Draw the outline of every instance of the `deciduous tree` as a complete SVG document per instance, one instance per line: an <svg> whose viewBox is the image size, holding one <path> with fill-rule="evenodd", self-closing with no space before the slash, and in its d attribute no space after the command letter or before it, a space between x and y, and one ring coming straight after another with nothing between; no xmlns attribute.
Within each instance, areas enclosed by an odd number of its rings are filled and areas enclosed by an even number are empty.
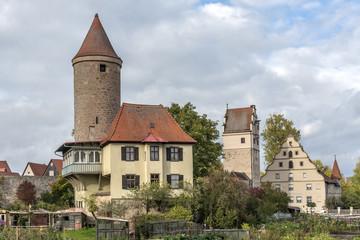
<svg viewBox="0 0 360 240"><path fill-rule="evenodd" d="M332 170L329 165L324 165L320 159L315 159L317 160L312 160L312 161L315 165L317 169L325 174L326 176L331 177L332 171Z"/></svg>
<svg viewBox="0 0 360 240"><path fill-rule="evenodd" d="M262 132L261 135L264 141L263 148L264 146L265 160L265 164L266 166L272 163L275 156L280 150L282 145L286 139L290 135L294 137L297 142L301 139L300 130L297 130L293 125L295 124L291 121L286 119L283 114L274 114L269 115L271 116L266 120L265 124L265 128Z"/></svg>
<svg viewBox="0 0 360 240"><path fill-rule="evenodd" d="M34 204L36 201L36 193L35 186L30 182L26 180L25 180L18 186L16 194L19 200L20 200L27 204Z"/></svg>
<svg viewBox="0 0 360 240"><path fill-rule="evenodd" d="M168 111L184 131L194 139L198 142L193 147L194 175L194 180L198 177L207 176L212 169L216 169L221 165L222 147L221 143L217 142L220 136L219 132L216 128L218 123L217 121L213 121L208 118L206 114L200 115L195 111L196 107L189 102L182 107L178 104L174 103L169 107L167 107Z"/></svg>
<svg viewBox="0 0 360 240"><path fill-rule="evenodd" d="M60 175L59 175L56 183L50 184L51 192L45 192L41 194L41 200L46 203L55 205L59 208L66 208L73 207L74 205L74 190L71 184L64 178Z"/></svg>

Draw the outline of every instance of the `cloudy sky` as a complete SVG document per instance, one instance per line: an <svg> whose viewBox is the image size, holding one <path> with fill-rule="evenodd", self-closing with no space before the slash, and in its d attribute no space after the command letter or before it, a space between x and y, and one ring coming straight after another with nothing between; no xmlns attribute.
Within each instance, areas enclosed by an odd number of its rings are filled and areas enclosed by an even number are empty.
<svg viewBox="0 0 360 240"><path fill-rule="evenodd" d="M34 0L30 1L2 0L0 6L0 159L7 160L13 170L22 173L28 161L48 164L50 158L56 158L54 152L64 141L72 141L71 132L73 128L73 72L71 61L79 49L97 12L115 50L124 62L122 70L122 102L170 105L172 101L182 105L190 101L196 106L199 113L206 113L211 119L219 121L219 129L228 102L230 108L247 107L255 103L263 128L266 118L272 113L281 113L294 122L302 134L301 143L311 159L321 159L325 164L332 165L335 155L345 176L350 177L360 154L360 1L340 0L308 1L304 0L240 0L218 1L183 0L116 0L112 1Z"/></svg>

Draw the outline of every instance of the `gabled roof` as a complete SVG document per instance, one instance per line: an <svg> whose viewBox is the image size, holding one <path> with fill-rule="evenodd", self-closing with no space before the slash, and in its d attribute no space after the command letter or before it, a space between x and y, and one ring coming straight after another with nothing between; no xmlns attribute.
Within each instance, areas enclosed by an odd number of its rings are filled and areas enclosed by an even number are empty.
<svg viewBox="0 0 360 240"><path fill-rule="evenodd" d="M332 171L331 178L334 179L342 179L342 177L337 163L336 159L335 159Z"/></svg>
<svg viewBox="0 0 360 240"><path fill-rule="evenodd" d="M5 169L2 171L7 172L11 172L11 170L6 160L2 160L4 161L0 161L0 168L1 168Z"/></svg>
<svg viewBox="0 0 360 240"><path fill-rule="evenodd" d="M47 167L47 165L43 164L28 162L27 166L26 166L22 175L24 176L24 174L28 166L30 167L35 177L36 176L43 176L44 173Z"/></svg>
<svg viewBox="0 0 360 240"><path fill-rule="evenodd" d="M253 107L247 107L245 108L241 108L227 109L225 116L226 121L224 124L224 133L233 133L246 131L250 131L251 119L253 111Z"/></svg>
<svg viewBox="0 0 360 240"><path fill-rule="evenodd" d="M98 14L96 14L90 28L80 49L74 58L86 56L104 56L113 57L119 59L120 59L114 50L101 23L99 19Z"/></svg>
<svg viewBox="0 0 360 240"><path fill-rule="evenodd" d="M196 143L196 141L184 132L168 112L166 108L161 105L146 105L123 103L108 131L104 139L102 140L101 145L105 145L111 142L138 142L151 141L175 143Z"/></svg>
<svg viewBox="0 0 360 240"><path fill-rule="evenodd" d="M61 174L62 170L63 162L61 159L51 159L49 162L49 163L43 173L43 175L46 173L48 168L50 167L51 163L52 162L55 167L57 171L57 172Z"/></svg>

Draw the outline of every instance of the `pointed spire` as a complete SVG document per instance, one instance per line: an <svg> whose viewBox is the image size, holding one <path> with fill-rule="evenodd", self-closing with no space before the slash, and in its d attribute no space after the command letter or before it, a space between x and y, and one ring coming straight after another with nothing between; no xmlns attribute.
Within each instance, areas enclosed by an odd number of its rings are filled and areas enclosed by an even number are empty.
<svg viewBox="0 0 360 240"><path fill-rule="evenodd" d="M342 179L342 177L337 163L336 159L335 159L332 171L331 178L334 179Z"/></svg>
<svg viewBox="0 0 360 240"><path fill-rule="evenodd" d="M97 13L96 12L94 19L90 28L80 49L74 58L86 56L106 56L113 57L119 59L120 59L114 50L100 21Z"/></svg>

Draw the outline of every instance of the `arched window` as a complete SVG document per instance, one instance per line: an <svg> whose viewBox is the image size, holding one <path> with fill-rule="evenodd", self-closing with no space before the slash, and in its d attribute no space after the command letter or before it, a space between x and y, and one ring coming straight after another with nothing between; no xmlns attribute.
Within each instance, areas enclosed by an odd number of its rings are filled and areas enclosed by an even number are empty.
<svg viewBox="0 0 360 240"><path fill-rule="evenodd" d="M93 163L94 161L94 152L90 152L89 157L89 163Z"/></svg>
<svg viewBox="0 0 360 240"><path fill-rule="evenodd" d="M289 181L291 181L293 180L293 173L289 173L289 179L288 177Z"/></svg>
<svg viewBox="0 0 360 240"><path fill-rule="evenodd" d="M74 161L75 163L79 162L80 157L80 153L79 152L75 152L74 157Z"/></svg>
<svg viewBox="0 0 360 240"><path fill-rule="evenodd" d="M98 162L102 162L100 160L100 153L99 152L95 152L95 162L100 163Z"/></svg>
<svg viewBox="0 0 360 240"><path fill-rule="evenodd" d="M81 162L86 162L86 157L85 152L81 152Z"/></svg>
<svg viewBox="0 0 360 240"><path fill-rule="evenodd" d="M289 161L289 168L293 168L293 162L291 161Z"/></svg>
<svg viewBox="0 0 360 240"><path fill-rule="evenodd" d="M291 158L293 156L292 151L289 151L289 158Z"/></svg>

